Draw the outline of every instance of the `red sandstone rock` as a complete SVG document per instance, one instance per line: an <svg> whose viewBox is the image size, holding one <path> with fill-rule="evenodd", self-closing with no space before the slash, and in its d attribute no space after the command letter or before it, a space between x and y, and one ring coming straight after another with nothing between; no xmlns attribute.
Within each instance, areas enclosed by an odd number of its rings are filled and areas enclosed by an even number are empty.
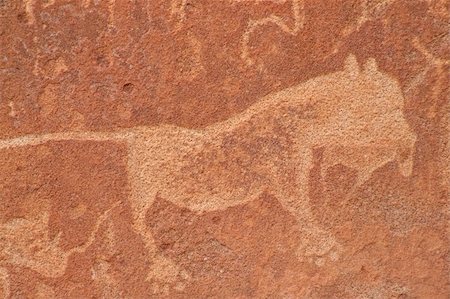
<svg viewBox="0 0 450 299"><path fill-rule="evenodd" d="M0 0L0 298L431 298L450 297L448 171L449 68L449 3L445 0L314 1L308 0L265 0L193 1Z"/></svg>

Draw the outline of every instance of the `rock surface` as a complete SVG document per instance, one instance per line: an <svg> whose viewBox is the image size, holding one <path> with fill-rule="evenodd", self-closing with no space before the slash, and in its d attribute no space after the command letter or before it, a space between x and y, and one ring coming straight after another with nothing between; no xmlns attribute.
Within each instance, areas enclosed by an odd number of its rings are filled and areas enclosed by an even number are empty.
<svg viewBox="0 0 450 299"><path fill-rule="evenodd" d="M346 1L310 0L133 0L0 0L0 298L450 298L449 187L449 2L445 0L350 0Z"/></svg>

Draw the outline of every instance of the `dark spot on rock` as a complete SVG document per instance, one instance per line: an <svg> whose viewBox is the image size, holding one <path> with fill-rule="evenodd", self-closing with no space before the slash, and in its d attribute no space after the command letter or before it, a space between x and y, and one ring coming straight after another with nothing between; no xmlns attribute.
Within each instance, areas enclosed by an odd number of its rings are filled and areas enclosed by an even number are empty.
<svg viewBox="0 0 450 299"><path fill-rule="evenodd" d="M26 19L26 15L23 13L19 13L17 16L18 21L21 23L25 23L27 21Z"/></svg>
<svg viewBox="0 0 450 299"><path fill-rule="evenodd" d="M131 83L126 83L125 85L124 83L122 90L127 93L131 93L133 90L134 89L134 85Z"/></svg>

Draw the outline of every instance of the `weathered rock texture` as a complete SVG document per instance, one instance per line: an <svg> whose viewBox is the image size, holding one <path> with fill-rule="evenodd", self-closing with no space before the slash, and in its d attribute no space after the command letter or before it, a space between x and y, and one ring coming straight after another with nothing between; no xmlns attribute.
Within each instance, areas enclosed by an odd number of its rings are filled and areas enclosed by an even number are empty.
<svg viewBox="0 0 450 299"><path fill-rule="evenodd" d="M449 2L445 0L368 0L350 1L308 0L133 0L0 0L0 297L15 298L449 298L448 176L449 172L448 122L449 68Z"/></svg>

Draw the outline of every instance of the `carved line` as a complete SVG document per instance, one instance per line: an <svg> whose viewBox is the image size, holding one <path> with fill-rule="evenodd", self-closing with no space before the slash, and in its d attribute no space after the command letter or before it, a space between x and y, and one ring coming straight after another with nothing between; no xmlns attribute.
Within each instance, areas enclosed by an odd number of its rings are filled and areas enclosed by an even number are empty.
<svg viewBox="0 0 450 299"><path fill-rule="evenodd" d="M404 93L408 93L413 90L421 84L423 83L428 72L435 68L441 72L445 71L443 67L447 64L449 64L450 60L447 60L436 57L431 53L429 51L422 43L418 37L414 37L412 43L413 47L423 55L426 59L428 63L424 69L417 75L413 78L405 89Z"/></svg>
<svg viewBox="0 0 450 299"><path fill-rule="evenodd" d="M186 10L187 0L172 0L171 5L171 16L174 17L174 15L177 19L175 27L176 30L179 30L183 24L183 23L186 19Z"/></svg>
<svg viewBox="0 0 450 299"><path fill-rule="evenodd" d="M375 14L379 12L383 12L397 0L385 0L377 4L370 8L368 6L369 0L365 0L365 1L361 3L362 8L362 12L355 23L347 27L343 30L342 35L335 44L330 52L322 58L323 60L328 58L333 55L337 54L341 48L347 41L342 39L349 36L353 33L359 31L363 25L369 21L379 18Z"/></svg>
<svg viewBox="0 0 450 299"><path fill-rule="evenodd" d="M241 43L242 47L241 58L245 61L247 65L251 65L255 62L250 57L249 48L250 36L259 26L263 26L272 23L276 25L284 32L290 35L295 36L304 25L305 19L304 8L304 4L303 0L292 0L292 11L294 18L294 24L292 28L288 26L286 21L285 21L280 17L273 14L268 17L256 20L250 20L247 26L247 30L243 34ZM277 1L276 3L280 2L281 1Z"/></svg>
<svg viewBox="0 0 450 299"><path fill-rule="evenodd" d="M104 212L100 216L98 220L95 225L94 229L91 233L87 241L82 245L75 247L68 251L69 252L68 257L74 253L81 253L85 252L88 247L90 247L95 240L97 232L98 232L102 224L106 221L113 209L114 209L120 205L121 201L116 201L110 208Z"/></svg>
<svg viewBox="0 0 450 299"><path fill-rule="evenodd" d="M4 298L9 298L11 293L10 287L9 274L7 270L3 268L0 268L0 278L2 282L3 292Z"/></svg>
<svg viewBox="0 0 450 299"><path fill-rule="evenodd" d="M24 0L26 15L27 13L28 23L30 25L35 23L34 6L34 0ZM16 1L14 0L13 0L11 1Z"/></svg>

